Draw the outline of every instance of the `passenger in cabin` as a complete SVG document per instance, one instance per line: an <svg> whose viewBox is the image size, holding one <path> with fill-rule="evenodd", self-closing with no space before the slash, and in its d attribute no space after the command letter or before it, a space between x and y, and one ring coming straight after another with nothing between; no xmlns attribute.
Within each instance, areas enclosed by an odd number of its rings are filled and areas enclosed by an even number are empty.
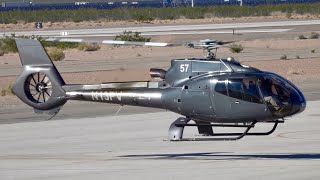
<svg viewBox="0 0 320 180"><path fill-rule="evenodd" d="M271 105L272 108L276 111L278 111L280 108L281 103L280 102L277 97L278 94L273 83L271 79L266 78L261 80L261 91L263 95L265 102Z"/></svg>

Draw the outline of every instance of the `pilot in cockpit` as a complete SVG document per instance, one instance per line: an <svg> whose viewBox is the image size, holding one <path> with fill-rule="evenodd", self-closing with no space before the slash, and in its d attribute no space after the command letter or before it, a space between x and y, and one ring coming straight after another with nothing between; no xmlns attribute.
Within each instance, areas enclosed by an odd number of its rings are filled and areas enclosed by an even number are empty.
<svg viewBox="0 0 320 180"><path fill-rule="evenodd" d="M281 108L280 107L281 104L278 98L277 97L278 93L271 79L265 78L267 79L261 79L261 91L263 95L265 102L271 104L273 108L277 111Z"/></svg>

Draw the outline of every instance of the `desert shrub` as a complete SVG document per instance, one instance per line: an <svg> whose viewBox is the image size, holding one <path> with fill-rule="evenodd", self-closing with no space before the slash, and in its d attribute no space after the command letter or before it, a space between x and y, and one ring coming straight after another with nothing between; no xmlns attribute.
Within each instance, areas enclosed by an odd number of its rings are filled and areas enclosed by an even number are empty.
<svg viewBox="0 0 320 180"><path fill-rule="evenodd" d="M40 38L40 40L43 46L46 47L55 47L61 49L63 49L78 48L78 46L81 44L77 42L57 42L45 41L45 39Z"/></svg>
<svg viewBox="0 0 320 180"><path fill-rule="evenodd" d="M286 17L290 19L292 17L292 13L288 13L287 12Z"/></svg>
<svg viewBox="0 0 320 180"><path fill-rule="evenodd" d="M7 94L9 95L13 95L14 94L13 89L13 87L10 83L8 86L7 85L5 89Z"/></svg>
<svg viewBox="0 0 320 180"><path fill-rule="evenodd" d="M5 90L1 90L0 92L0 96L6 96L6 91Z"/></svg>
<svg viewBox="0 0 320 180"><path fill-rule="evenodd" d="M122 34L116 36L115 39L115 40L128 41L147 42L148 42L152 39L150 38L141 36L141 32L124 31Z"/></svg>
<svg viewBox="0 0 320 180"><path fill-rule="evenodd" d="M81 43L83 44L79 44L78 49L82 51L96 51L100 49L100 46L96 43Z"/></svg>
<svg viewBox="0 0 320 180"><path fill-rule="evenodd" d="M18 52L18 51L14 38L15 37L14 34L11 36L6 36L0 40L1 41L1 45L2 49L4 52L5 53L11 52L13 53Z"/></svg>
<svg viewBox="0 0 320 180"><path fill-rule="evenodd" d="M22 21L27 22L35 22L40 20L43 22L59 22L68 21L79 22L83 21L104 19L112 21L113 20L126 20L149 21L153 19L176 19L183 17L190 19L203 18L206 16L213 17L236 17L259 16L266 16L270 15L274 12L279 12L286 13L289 18L293 13L300 14L320 15L320 3L312 3L306 4L286 4L270 5L270 4L254 6L241 6L243 7L229 5L223 6L204 6L192 7L164 8L153 8L149 7L141 8L127 8L125 7L109 9L105 9L83 8L75 10L47 10L49 9L34 11L3 11L0 19L0 23L6 24L7 23L16 23Z"/></svg>
<svg viewBox="0 0 320 180"><path fill-rule="evenodd" d="M14 87L10 84L8 85L3 89L0 91L0 96L13 95L14 95L13 88Z"/></svg>
<svg viewBox="0 0 320 180"><path fill-rule="evenodd" d="M311 53L315 53L315 49L313 49L312 48Z"/></svg>
<svg viewBox="0 0 320 180"><path fill-rule="evenodd" d="M301 35L298 35L298 39L307 39L303 34L299 34Z"/></svg>
<svg viewBox="0 0 320 180"><path fill-rule="evenodd" d="M233 53L239 53L244 50L244 47L240 44L232 44L230 47L230 51Z"/></svg>
<svg viewBox="0 0 320 180"><path fill-rule="evenodd" d="M1 47L0 48L0 56L3 56L5 53L4 49Z"/></svg>
<svg viewBox="0 0 320 180"><path fill-rule="evenodd" d="M283 55L279 58L282 60L287 60L287 55Z"/></svg>
<svg viewBox="0 0 320 180"><path fill-rule="evenodd" d="M310 39L318 39L319 37L319 33L315 32L311 32L310 37Z"/></svg>
<svg viewBox="0 0 320 180"><path fill-rule="evenodd" d="M155 19L152 18L152 16L141 14L134 14L133 17L134 20L141 22L149 22Z"/></svg>
<svg viewBox="0 0 320 180"><path fill-rule="evenodd" d="M15 42L15 38L23 38L32 39L36 39L40 41L44 47L55 47L60 49L77 48L79 45L79 43L75 42L54 42L44 41L46 40L39 36L16 36L15 34L11 34L11 36L5 36L1 39L0 40L0 57L3 52L3 54L11 52L14 53L18 52L18 50Z"/></svg>
<svg viewBox="0 0 320 180"><path fill-rule="evenodd" d="M300 59L301 57L298 55L296 55L296 59Z"/></svg>
<svg viewBox="0 0 320 180"><path fill-rule="evenodd" d="M63 50L62 50L58 48L49 48L47 51L47 52L49 56L52 61L60 61L64 59L65 58L65 54L64 54Z"/></svg>
<svg viewBox="0 0 320 180"><path fill-rule="evenodd" d="M6 53L5 52L3 48L3 44L1 40L0 41L0 56L2 56Z"/></svg>

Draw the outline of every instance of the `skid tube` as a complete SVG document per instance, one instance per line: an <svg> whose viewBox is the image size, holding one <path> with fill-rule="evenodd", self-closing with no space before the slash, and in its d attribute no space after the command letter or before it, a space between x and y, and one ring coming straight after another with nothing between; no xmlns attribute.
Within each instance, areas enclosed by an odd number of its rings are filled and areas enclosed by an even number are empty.
<svg viewBox="0 0 320 180"><path fill-rule="evenodd" d="M272 134L276 129L278 124L280 123L284 123L284 121L281 121L277 120L275 121L270 121L267 123L274 123L274 124L271 130L266 132L260 132L248 133L244 135L246 136L266 136ZM214 134L210 136L239 136L243 134L241 133L214 133ZM224 127L238 127L236 126L221 126ZM199 124L200 126L202 125L200 124Z"/></svg>
<svg viewBox="0 0 320 180"><path fill-rule="evenodd" d="M233 141L238 140L242 138L247 135L252 136L262 136L269 135L273 133L277 127L278 123L283 123L284 121L277 120L273 121L268 121L268 123L274 123L274 125L270 131L264 132L248 133L250 129L254 127L257 122L252 122L251 124L247 125L241 125L219 124L203 124L199 123L195 124L187 124L190 120L191 119L183 118L179 118L174 122L172 123L169 129L169 137L168 137L170 141ZM209 137L210 136L227 136L223 138L211 138L213 137L207 138L183 138L183 131L185 126L197 126L200 133L200 128L207 127L205 128L212 127L242 127L247 129L242 133L210 133ZM229 136L238 136L236 137L227 137Z"/></svg>

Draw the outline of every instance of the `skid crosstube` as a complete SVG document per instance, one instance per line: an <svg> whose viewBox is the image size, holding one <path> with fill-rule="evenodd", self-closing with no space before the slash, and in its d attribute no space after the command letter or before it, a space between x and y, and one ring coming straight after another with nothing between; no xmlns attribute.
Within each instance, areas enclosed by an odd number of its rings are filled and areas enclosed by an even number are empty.
<svg viewBox="0 0 320 180"><path fill-rule="evenodd" d="M188 124L188 123L191 119L180 117L170 125L169 131L168 140L173 141L233 141L238 140L248 135L251 136L262 136L269 135L273 133L277 127L278 123L282 123L285 121L274 120L276 121L267 121L270 123L274 123L272 129L266 132L261 132L249 133L250 129L254 127L257 122L253 122L249 125L221 124L202 123L197 122L194 124ZM194 126L198 127L199 134L206 136L210 136L212 137L198 138L183 138L183 135L184 127L188 126ZM246 128L243 133L214 133L212 129L212 127L233 127ZM212 136L220 137L222 137L220 138L216 138ZM232 137L235 136L237 137Z"/></svg>

